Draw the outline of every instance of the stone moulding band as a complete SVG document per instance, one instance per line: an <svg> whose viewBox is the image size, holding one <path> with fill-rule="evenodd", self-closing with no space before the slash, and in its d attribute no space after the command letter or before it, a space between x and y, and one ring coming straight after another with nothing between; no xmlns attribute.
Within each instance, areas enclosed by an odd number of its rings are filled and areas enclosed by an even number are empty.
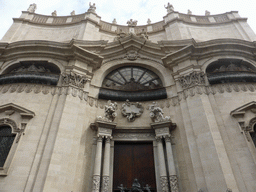
<svg viewBox="0 0 256 192"><path fill-rule="evenodd" d="M15 93L21 93L23 92L30 93L34 92L35 94L42 93L46 95L50 93L53 95L59 94L60 95L72 95L73 97L77 97L81 99L86 101L91 107L96 106L94 107L103 109L107 101L88 96L88 92L82 90L74 87L68 86L64 86L60 87L56 86L41 85L35 84L7 84L5 85L0 85L0 94ZM182 99L186 100L188 97L192 97L198 94L200 95L205 94L207 95L212 94L212 95L225 93L225 92L229 93L234 92L256 92L256 83L234 83L230 84L226 84L219 84L210 86L200 85L196 85L192 87L180 91L177 95L170 98L158 101L159 105L163 108L168 108L171 106L175 106L179 105Z"/></svg>

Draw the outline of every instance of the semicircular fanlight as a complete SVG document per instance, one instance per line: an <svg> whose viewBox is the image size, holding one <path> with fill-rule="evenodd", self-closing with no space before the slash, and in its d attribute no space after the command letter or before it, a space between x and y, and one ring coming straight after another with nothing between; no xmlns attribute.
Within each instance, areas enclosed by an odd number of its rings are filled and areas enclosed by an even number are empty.
<svg viewBox="0 0 256 192"><path fill-rule="evenodd" d="M127 66L129 67L125 67L119 68L113 71L109 74L107 76L103 82L103 87L106 88L118 90L129 91L149 90L153 89L157 89L162 87L162 83L160 79L156 74L151 71L144 68L131 66Z"/></svg>

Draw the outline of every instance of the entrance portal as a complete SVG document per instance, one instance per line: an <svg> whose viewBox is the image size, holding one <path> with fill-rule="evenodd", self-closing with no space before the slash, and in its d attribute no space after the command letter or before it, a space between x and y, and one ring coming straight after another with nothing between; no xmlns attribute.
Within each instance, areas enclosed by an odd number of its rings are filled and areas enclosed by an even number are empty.
<svg viewBox="0 0 256 192"><path fill-rule="evenodd" d="M142 143L122 142L115 142L114 149L114 164L113 185L114 191L119 191L117 187L121 184L129 190L132 186L134 179L137 178L142 188L147 184L152 187L149 189L153 192L157 191L156 190L155 169L154 163L153 148L153 142Z"/></svg>

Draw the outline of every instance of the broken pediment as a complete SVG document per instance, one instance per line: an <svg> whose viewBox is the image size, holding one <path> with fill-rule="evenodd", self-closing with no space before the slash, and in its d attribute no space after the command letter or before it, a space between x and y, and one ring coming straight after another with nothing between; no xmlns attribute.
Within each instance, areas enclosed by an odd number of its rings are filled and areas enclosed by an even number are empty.
<svg viewBox="0 0 256 192"><path fill-rule="evenodd" d="M232 111L231 111L230 115L234 117L243 117L247 111L251 111L252 113L256 115L256 102L254 101L251 102L246 104Z"/></svg>
<svg viewBox="0 0 256 192"><path fill-rule="evenodd" d="M7 104L0 106L0 118L8 118L12 117L16 122L21 122L19 121L25 122L30 119L34 117L35 115L35 113L29 110L15 104L11 103L10 103L8 104Z"/></svg>

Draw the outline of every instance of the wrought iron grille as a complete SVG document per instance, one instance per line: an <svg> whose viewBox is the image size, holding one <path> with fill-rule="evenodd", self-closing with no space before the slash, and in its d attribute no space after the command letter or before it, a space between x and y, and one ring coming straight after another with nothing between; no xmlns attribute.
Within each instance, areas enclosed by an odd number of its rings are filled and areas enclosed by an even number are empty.
<svg viewBox="0 0 256 192"><path fill-rule="evenodd" d="M0 127L0 167L3 167L10 150L14 140L15 136L16 135L12 134L12 130L11 127L7 126L4 126Z"/></svg>

